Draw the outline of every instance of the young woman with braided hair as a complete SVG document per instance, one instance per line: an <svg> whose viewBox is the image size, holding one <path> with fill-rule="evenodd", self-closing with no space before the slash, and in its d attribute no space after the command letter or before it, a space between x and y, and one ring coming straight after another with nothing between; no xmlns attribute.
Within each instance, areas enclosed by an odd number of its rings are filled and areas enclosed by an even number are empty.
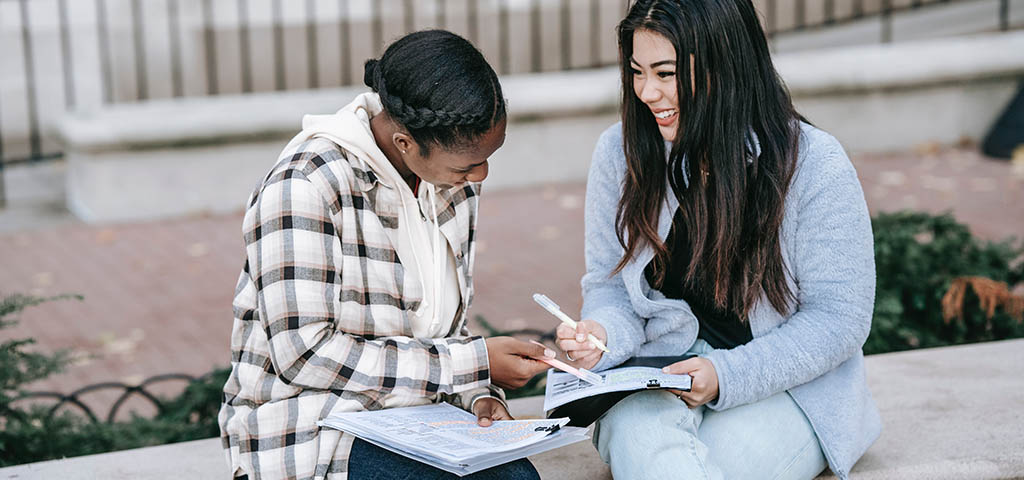
<svg viewBox="0 0 1024 480"><path fill-rule="evenodd" d="M618 27L622 86L622 122L604 132L595 150L588 180L585 214L587 272L582 280L584 304L578 329L558 327L558 344L582 367L603 370L633 357L691 356L665 366L665 372L692 376L691 391L645 391L626 396L597 420L593 442L616 478L756 479L811 479L828 466L841 480L880 433L880 419L866 384L862 346L871 327L875 278L870 218L856 173L838 140L802 120L773 66L764 33L751 0L637 0ZM610 353L603 353L584 341L589 333L605 341Z"/></svg>
<svg viewBox="0 0 1024 480"><path fill-rule="evenodd" d="M275 165L250 197L243 227L247 258L236 289L232 338L232 367L219 420L232 475L260 479L455 478L447 473L387 451L335 430L318 428L316 423L333 412L370 410L446 401L475 413L481 426L510 417L500 387L518 388L548 365L528 357L554 356L548 349L508 337L472 337L465 325L471 299L479 184L488 174L488 157L504 143L506 123L505 103L497 77L482 55L466 40L450 32L437 30L412 33L392 43L379 60L366 61L364 81L372 89L333 115L305 116L302 131L287 145ZM536 469L525 459L471 475L475 479L537 479Z"/></svg>

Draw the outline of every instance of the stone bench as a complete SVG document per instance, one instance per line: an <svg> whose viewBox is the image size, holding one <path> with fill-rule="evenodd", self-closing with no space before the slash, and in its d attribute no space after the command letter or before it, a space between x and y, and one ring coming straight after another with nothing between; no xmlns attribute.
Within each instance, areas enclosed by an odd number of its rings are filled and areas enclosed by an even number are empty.
<svg viewBox="0 0 1024 480"><path fill-rule="evenodd" d="M884 427L882 435L854 468L852 477L856 479L967 479L1024 478L1024 339L877 355L867 357L868 383L881 411ZM70 480L101 478L111 480L224 479L228 472L218 438L24 465L0 469L0 480L51 478ZM531 457L543 479L591 480L612 478L589 441L580 443ZM516 417L541 416L543 399L539 397L512 400L510 407Z"/></svg>

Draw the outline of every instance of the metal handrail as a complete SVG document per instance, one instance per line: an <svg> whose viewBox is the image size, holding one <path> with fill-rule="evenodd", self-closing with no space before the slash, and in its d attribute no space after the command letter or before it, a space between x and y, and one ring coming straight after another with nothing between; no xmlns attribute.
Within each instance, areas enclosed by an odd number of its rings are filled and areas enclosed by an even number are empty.
<svg viewBox="0 0 1024 480"><path fill-rule="evenodd" d="M39 391L27 392L17 398L12 402L30 402L42 399L52 399L56 402L48 408L46 415L50 417L57 415L61 408L72 405L86 415L91 422L100 423L100 418L87 403L82 400L83 395L105 390L122 391L110 407L105 416L105 423L114 423L118 412L131 396L138 396L148 401L158 412L164 412L166 407L163 400L148 389L155 385L171 381L183 381L189 385L207 380L213 372L198 377L181 373L162 374L150 377L136 384L130 384L122 382L103 382L84 386L66 394L52 391ZM532 328L513 330L500 330L492 326L481 317L477 316L476 321L480 323L487 336L501 335L533 338L541 342L554 342L556 330L544 331ZM17 411L8 412L16 415Z"/></svg>
<svg viewBox="0 0 1024 480"><path fill-rule="evenodd" d="M55 403L47 409L47 416L51 417L57 414L60 409L68 405L72 405L86 415L92 422L96 423L100 421L98 416L80 397L86 394L106 390L121 390L122 392L109 409L104 421L108 423L113 423L119 410L131 396L136 395L146 400L155 407L158 412L163 412L165 408L164 402L155 394L146 389L160 383L171 381L184 381L190 384L205 380L209 374L198 377L179 373L172 373L153 376L135 385L119 382L103 382L82 387L66 394L52 391L38 391L28 392L16 398L12 403L17 402L35 401L41 399L56 399Z"/></svg>

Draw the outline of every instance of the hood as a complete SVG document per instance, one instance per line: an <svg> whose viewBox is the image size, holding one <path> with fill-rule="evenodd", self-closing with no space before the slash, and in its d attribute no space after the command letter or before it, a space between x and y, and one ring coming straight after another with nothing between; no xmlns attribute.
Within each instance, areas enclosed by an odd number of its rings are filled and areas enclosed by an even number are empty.
<svg viewBox="0 0 1024 480"><path fill-rule="evenodd" d="M383 111L383 106L377 93L368 92L359 95L350 103L333 114L319 115L304 115L302 122L302 131L295 136L284 149L283 155L289 155L295 152L301 144L313 138L324 138L337 144L366 162L378 177L379 181L391 188L407 186L398 172L377 145L370 127L370 119ZM412 195L411 188L408 193Z"/></svg>
<svg viewBox="0 0 1024 480"><path fill-rule="evenodd" d="M414 313L417 318L429 316L433 325L440 321L443 302L441 284L446 274L448 250L444 245L439 226L437 197L439 193L432 184L421 182L420 200L378 146L370 126L370 119L384 110L378 94L367 92L360 95L333 115L304 115L302 123L303 130L292 139L283 151L282 156L289 156L295 153L303 143L313 138L322 138L332 141L369 165L383 186L397 190L402 205L398 233L405 238L396 242L395 249L403 263L411 259L412 264L406 264L408 269L413 263L423 291L423 301ZM425 208L419 208L422 200Z"/></svg>

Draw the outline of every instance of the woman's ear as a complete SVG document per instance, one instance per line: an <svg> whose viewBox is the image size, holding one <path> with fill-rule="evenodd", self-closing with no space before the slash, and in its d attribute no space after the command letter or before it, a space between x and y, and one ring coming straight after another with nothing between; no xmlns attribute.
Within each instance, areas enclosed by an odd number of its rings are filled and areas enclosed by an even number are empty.
<svg viewBox="0 0 1024 480"><path fill-rule="evenodd" d="M404 155L408 154L418 147L418 144L407 134L403 132L395 132L393 135L392 140L396 148Z"/></svg>

